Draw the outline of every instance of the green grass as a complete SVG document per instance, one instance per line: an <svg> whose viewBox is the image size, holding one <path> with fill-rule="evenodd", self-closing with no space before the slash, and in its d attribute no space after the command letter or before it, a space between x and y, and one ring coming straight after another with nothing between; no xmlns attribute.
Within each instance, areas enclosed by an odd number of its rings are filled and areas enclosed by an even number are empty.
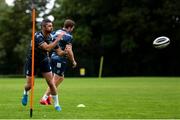
<svg viewBox="0 0 180 120"><path fill-rule="evenodd" d="M163 119L173 119L180 118L180 77L122 77L120 78L104 78L100 79L96 78L66 78L60 87L59 90L60 103L62 107L62 112L56 112L52 106L43 106L39 104L39 100L42 96L47 86L45 80L40 78L36 78L35 84L34 95L34 103L33 118L38 119L103 119L125 119L123 118L132 119L137 119L141 118L156 119L160 118ZM1 93L0 106L0 119L29 119L29 104L25 107L21 105L21 99L23 91L23 87L25 83L25 79L19 78L0 78L0 89ZM84 108L77 108L76 106L81 103L87 106Z"/></svg>

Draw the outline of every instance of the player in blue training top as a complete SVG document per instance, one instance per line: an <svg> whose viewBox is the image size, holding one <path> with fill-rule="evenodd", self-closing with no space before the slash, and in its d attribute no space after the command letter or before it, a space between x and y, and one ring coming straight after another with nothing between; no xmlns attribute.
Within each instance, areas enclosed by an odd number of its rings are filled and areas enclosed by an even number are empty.
<svg viewBox="0 0 180 120"><path fill-rule="evenodd" d="M50 92L54 101L54 106L57 111L59 111L61 110L61 106L60 108L57 92L57 90L53 81L52 80L53 77L51 69L50 62L48 56L48 52L53 49L55 49L56 53L59 55L66 55L66 54L58 45L58 43L61 39L64 33L59 34L56 39L52 42L52 38L53 39L50 33L51 33L53 29L53 25L51 21L47 19L44 19L41 24L41 31L35 33L35 49L34 54L35 52L34 64L35 62L34 68L35 74L38 67L39 68L41 72L43 77L45 78L50 89ZM22 99L22 103L25 107L27 105L28 97L28 92L31 88L31 79L32 81L31 73L31 69L32 57L31 44L30 47L28 51L28 55L26 59L25 67L25 71L27 82L24 87L24 91Z"/></svg>
<svg viewBox="0 0 180 120"><path fill-rule="evenodd" d="M62 38L59 42L59 46L60 46L62 50L66 51L67 55L64 57L60 56L55 52L52 53L51 58L51 63L54 75L53 78L55 84L57 88L64 79L64 73L66 68L67 60L69 59L71 61L73 69L74 68L75 68L77 64L74 58L74 56L72 48L72 43L73 37L71 33L74 29L75 23L73 20L67 19L66 21L65 19L64 25L62 29L56 31L53 36L54 36L55 39L59 34L66 32L65 33ZM40 104L47 105L51 104L50 99L50 89L48 88L47 90L40 101Z"/></svg>

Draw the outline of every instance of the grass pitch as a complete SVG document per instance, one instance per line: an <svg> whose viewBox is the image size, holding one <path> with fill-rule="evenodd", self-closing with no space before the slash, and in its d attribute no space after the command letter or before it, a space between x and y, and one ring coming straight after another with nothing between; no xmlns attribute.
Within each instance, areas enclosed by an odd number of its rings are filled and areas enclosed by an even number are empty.
<svg viewBox="0 0 180 120"><path fill-rule="evenodd" d="M126 119L159 119L157 118L166 119L175 119L180 118L180 78L178 77L123 77L119 78L104 78L100 79L96 78L66 78L61 85L58 90L60 102L62 108L62 112L56 112L53 106L43 106L39 104L39 101L47 87L45 80L41 78L36 78L35 81L33 113L33 119ZM0 89L1 93L0 106L0 119L29 119L29 104L25 107L21 105L21 99L25 82L25 79L19 78L0 78ZM83 104L87 106L83 108L75 107L79 104Z"/></svg>

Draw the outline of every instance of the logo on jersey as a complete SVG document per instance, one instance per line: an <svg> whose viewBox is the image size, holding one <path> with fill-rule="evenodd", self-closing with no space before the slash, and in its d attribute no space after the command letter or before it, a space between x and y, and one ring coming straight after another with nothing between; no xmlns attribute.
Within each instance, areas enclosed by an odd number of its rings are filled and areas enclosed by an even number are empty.
<svg viewBox="0 0 180 120"><path fill-rule="evenodd" d="M57 68L61 68L61 63L57 63L56 67L57 65Z"/></svg>

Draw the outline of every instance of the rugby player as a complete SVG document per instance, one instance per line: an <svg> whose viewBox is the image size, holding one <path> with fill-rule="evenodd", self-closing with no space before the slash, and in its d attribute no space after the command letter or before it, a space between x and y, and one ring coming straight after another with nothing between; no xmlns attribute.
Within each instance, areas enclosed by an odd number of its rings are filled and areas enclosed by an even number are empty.
<svg viewBox="0 0 180 120"><path fill-rule="evenodd" d="M54 75L53 76L53 81L57 88L64 79L64 73L66 69L67 64L67 60L70 60L72 64L72 67L75 68L77 64L74 58L74 54L72 48L72 39L73 41L72 31L73 31L75 26L75 22L74 21L70 19L66 19L64 23L64 24L63 28L56 31L55 32L53 36L55 40L59 34L65 33L62 38L59 42L59 46L60 46L62 50L66 51L67 55L68 56L60 56L54 51L51 56L51 62L52 70ZM50 93L50 88L48 88L43 96L40 101L40 104L45 105L49 105L51 104L50 97L51 91Z"/></svg>
<svg viewBox="0 0 180 120"><path fill-rule="evenodd" d="M61 111L61 108L59 104L58 96L56 87L52 80L53 78L52 72L49 59L48 56L48 52L54 49L58 55L62 56L66 54L58 45L58 44L62 37L64 33L63 32L57 36L55 40L52 43L52 37L50 33L53 31L53 24L50 20L46 19L44 19L41 24L41 31L35 33L35 52L34 58L35 56L34 63L34 72L35 74L38 68L42 74L43 77L45 78L50 90L50 92L54 101L54 104L55 110L60 111ZM28 92L31 88L31 79L32 81L31 72L32 54L31 44L28 50L28 54L26 59L25 68L26 79L27 81L24 87L24 91L22 99L22 105L26 106L28 101Z"/></svg>

